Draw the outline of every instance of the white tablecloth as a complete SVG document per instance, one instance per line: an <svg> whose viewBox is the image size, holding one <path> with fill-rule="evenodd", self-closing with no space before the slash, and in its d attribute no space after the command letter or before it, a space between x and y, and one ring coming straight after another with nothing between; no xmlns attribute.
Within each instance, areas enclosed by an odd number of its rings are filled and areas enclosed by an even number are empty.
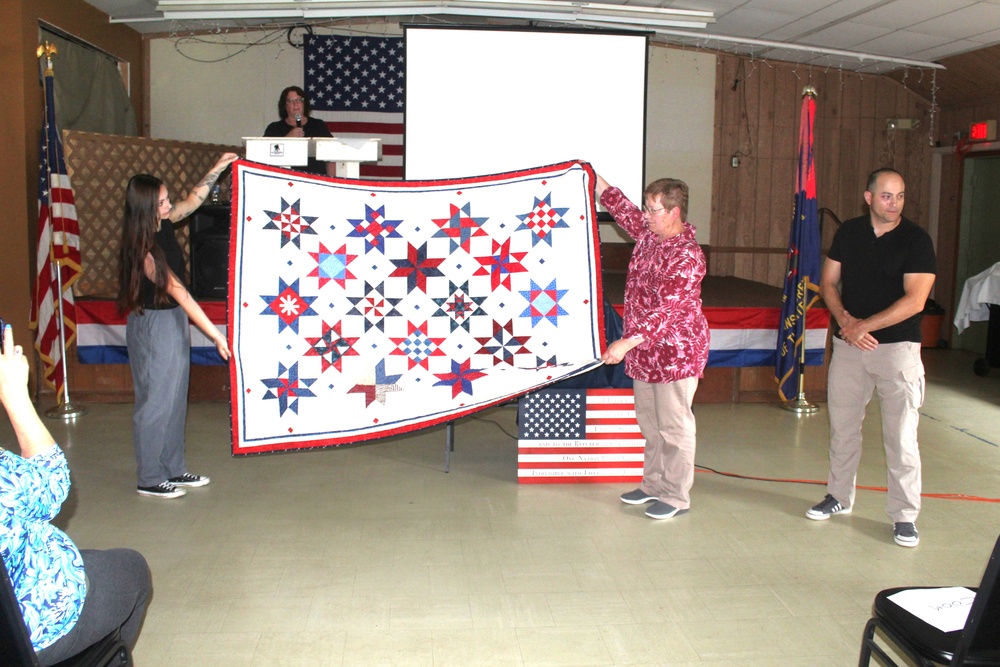
<svg viewBox="0 0 1000 667"><path fill-rule="evenodd" d="M972 321L989 321L989 304L1000 304L1000 261L988 269L966 280L954 321L959 334L965 330Z"/></svg>

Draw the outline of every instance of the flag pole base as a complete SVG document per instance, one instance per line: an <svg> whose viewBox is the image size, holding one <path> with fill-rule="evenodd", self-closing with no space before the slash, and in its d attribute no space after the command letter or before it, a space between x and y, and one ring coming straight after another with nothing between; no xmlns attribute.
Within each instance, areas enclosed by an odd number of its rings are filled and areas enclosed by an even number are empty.
<svg viewBox="0 0 1000 667"><path fill-rule="evenodd" d="M66 403L52 407L45 412L45 416L52 419L61 419L65 421L71 421L87 413L86 408L79 406L75 406L67 401Z"/></svg>
<svg viewBox="0 0 1000 667"><path fill-rule="evenodd" d="M813 414L819 411L819 407L815 404L808 402L805 397L801 392L796 400L781 403L781 407L786 410L799 414Z"/></svg>

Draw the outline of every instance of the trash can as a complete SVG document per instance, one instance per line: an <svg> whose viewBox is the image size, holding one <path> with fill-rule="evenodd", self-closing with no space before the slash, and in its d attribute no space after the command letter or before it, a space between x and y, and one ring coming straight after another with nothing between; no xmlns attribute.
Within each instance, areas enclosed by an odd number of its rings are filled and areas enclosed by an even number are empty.
<svg viewBox="0 0 1000 667"><path fill-rule="evenodd" d="M940 347L942 342L941 335L941 329L945 313L944 309L931 299L928 299L924 309L921 324L921 348L935 348Z"/></svg>

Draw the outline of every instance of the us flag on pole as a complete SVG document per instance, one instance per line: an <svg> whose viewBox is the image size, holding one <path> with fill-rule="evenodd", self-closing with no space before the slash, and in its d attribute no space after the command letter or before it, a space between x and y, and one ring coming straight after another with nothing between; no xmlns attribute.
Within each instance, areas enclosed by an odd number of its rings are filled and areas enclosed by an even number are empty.
<svg viewBox="0 0 1000 667"><path fill-rule="evenodd" d="M361 163L359 172L362 178L387 179L403 179L404 52L402 37L319 35L306 35L304 42L304 86L311 105L311 115L325 121L333 136L340 138L381 138L383 160L377 163Z"/></svg>
<svg viewBox="0 0 1000 667"><path fill-rule="evenodd" d="M71 287L81 275L81 263L79 229L72 186L66 171L60 135L56 125L53 86L53 71L48 67L44 75L46 119L40 142L38 197L39 213L35 295L32 303L31 326L36 332L35 347L44 365L44 378L47 384L55 389L60 403L63 401L63 362L59 334L59 306L57 302L60 298L66 347L75 340L76 324L75 303ZM62 291L60 295L57 274L61 270Z"/></svg>
<svg viewBox="0 0 1000 667"><path fill-rule="evenodd" d="M519 406L518 476L519 483L586 483L641 482L645 443L635 418L633 391L629 389L547 389L522 397Z"/></svg>

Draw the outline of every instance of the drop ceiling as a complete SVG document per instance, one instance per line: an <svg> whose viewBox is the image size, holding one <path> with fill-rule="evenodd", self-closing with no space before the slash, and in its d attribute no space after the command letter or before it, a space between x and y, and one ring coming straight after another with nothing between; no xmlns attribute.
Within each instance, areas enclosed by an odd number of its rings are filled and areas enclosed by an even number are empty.
<svg viewBox="0 0 1000 667"><path fill-rule="evenodd" d="M663 29L653 39L673 44L695 46L765 58L869 72L891 72L912 61L926 63L1000 44L1000 0L601 0L600 6L625 6L632 11L654 8L711 12L711 18L705 28ZM288 25L326 19L275 18L274 8L308 11L311 7L351 3L326 0L103 0L85 0L117 22L124 23L144 34L183 33L193 31L252 28L264 25ZM468 5L477 2L409 2L421 6L422 10L399 20L435 19L468 22L472 17L445 11L452 5ZM175 11L183 5L217 10L223 3L230 9L239 9L239 17L216 18L208 11L200 19L164 20L164 11ZM512 18L516 13L509 7L553 3L547 0L503 3L488 1L497 16ZM560 3L585 11L595 3L568 1ZM642 18L634 25L621 24L623 28L642 27ZM432 10L434 6L444 8L440 15Z"/></svg>

